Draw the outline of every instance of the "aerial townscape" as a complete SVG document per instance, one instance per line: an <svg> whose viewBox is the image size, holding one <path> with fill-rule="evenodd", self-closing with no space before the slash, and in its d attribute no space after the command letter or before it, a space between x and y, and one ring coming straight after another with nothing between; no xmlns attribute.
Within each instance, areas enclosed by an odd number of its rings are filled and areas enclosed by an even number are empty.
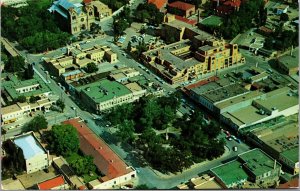
<svg viewBox="0 0 300 191"><path fill-rule="evenodd" d="M299 99L299 37L299 2L295 0L0 0L1 16L1 53L0 68L1 76L1 190L58 190L127 189L145 190L150 189L198 189L202 190L247 189L274 189L299 188Z"/></svg>

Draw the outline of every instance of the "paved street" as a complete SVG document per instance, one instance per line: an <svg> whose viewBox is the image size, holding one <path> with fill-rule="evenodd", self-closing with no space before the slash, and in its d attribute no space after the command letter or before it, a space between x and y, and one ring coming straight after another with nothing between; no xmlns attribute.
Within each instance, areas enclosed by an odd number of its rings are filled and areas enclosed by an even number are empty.
<svg viewBox="0 0 300 191"><path fill-rule="evenodd" d="M206 171L213 167L238 155L238 154L248 150L248 146L242 143L238 144L235 140L230 141L226 140L227 152L221 158L211 161L207 161L197 165L190 169L175 175L163 175L154 171L150 168L144 166L139 163L139 156L132 153L133 149L126 145L119 145L110 131L110 128L106 127L107 122L100 119L94 120L94 116L87 112L80 109L70 97L57 85L55 81L47 76L41 64L42 57L54 57L59 56L64 53L64 49L58 49L45 54L34 55L32 54L26 54L25 50L20 53L31 63L35 63L34 67L35 71L45 79L51 81L48 84L54 95L61 97L64 101L66 105L64 113L57 115L54 113L46 114L50 125L55 124L77 115L86 120L90 129L97 135L103 138L114 151L130 165L131 165L138 170L139 184L146 184L150 187L154 187L162 189L166 189L171 188L198 175L198 174ZM175 91L174 86L171 86L166 83L162 83L156 80L156 75L150 72L148 74L144 68L137 62L128 55L123 56L124 51L113 43L112 30L111 32L112 22L112 18L109 18L101 22L101 26L107 35L103 38L90 39L89 44L94 45L98 44L101 45L107 45L111 47L113 51L118 54L118 64L122 64L134 68L151 80L161 85L167 92L171 92ZM250 55L246 55L247 63L252 65L256 63L257 59ZM183 113L189 113L191 109L182 105L179 110ZM232 149L233 146L238 146L238 151L234 152ZM262 65L268 67L267 63L263 61ZM14 129L11 133L16 133L19 131Z"/></svg>

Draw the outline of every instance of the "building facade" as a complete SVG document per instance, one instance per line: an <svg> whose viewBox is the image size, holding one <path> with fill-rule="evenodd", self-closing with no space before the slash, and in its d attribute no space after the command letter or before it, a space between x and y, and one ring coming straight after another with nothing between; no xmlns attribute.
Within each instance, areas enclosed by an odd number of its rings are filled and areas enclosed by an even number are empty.
<svg viewBox="0 0 300 191"><path fill-rule="evenodd" d="M79 2L74 3L74 1L64 0L60 0L53 2L53 4L48 10L55 15L57 19L60 24L62 29L64 29L72 34L74 34L79 33L83 31L90 30L91 24L95 22L94 7L87 0L87 3L78 1Z"/></svg>
<svg viewBox="0 0 300 191"><path fill-rule="evenodd" d="M21 148L23 152L24 158L26 162L26 171L28 174L31 173L48 168L50 164L49 151L46 151L42 146L40 142L38 141L33 132L29 132L27 133L13 137L12 139L15 145Z"/></svg>
<svg viewBox="0 0 300 191"><path fill-rule="evenodd" d="M196 78L200 78L204 74L211 73L215 73L224 69L231 67L240 63L244 63L244 59L239 52L237 44L225 44L225 40L218 40L214 39L206 42L199 46L195 52L193 49L193 42L187 39L188 40L183 40L157 49L151 50L142 54L142 60L144 64L148 66L153 70L164 78L168 83L173 84L183 83L189 80Z"/></svg>

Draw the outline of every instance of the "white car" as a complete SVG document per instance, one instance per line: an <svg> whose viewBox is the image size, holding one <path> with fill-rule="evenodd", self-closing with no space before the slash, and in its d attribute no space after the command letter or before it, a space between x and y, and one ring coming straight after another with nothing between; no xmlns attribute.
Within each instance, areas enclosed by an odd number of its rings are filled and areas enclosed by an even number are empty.
<svg viewBox="0 0 300 191"><path fill-rule="evenodd" d="M237 146L234 146L233 149L234 152L237 152L238 149Z"/></svg>

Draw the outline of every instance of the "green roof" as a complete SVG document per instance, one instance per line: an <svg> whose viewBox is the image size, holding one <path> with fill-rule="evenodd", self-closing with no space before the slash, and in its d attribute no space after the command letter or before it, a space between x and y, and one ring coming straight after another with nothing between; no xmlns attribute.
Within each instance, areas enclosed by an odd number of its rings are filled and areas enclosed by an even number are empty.
<svg viewBox="0 0 300 191"><path fill-rule="evenodd" d="M127 87L118 82L114 81L110 81L106 79L99 81L93 83L78 87L77 90L83 92L97 103L99 103L107 101L112 99L115 97L119 97L124 96L128 94L132 93Z"/></svg>
<svg viewBox="0 0 300 191"><path fill-rule="evenodd" d="M242 165L239 161L235 160L222 165L211 169L211 170L214 174L220 178L225 184L225 185L229 185L234 183L238 183L242 181L245 181L248 177L247 173L245 171L242 167Z"/></svg>
<svg viewBox="0 0 300 191"><path fill-rule="evenodd" d="M244 166L248 168L255 176L259 176L272 170L273 170L274 164L275 161L269 156L261 151L260 149L254 149L239 155L239 158L243 160L245 162ZM276 164L276 168L281 168L281 166L277 161Z"/></svg>
<svg viewBox="0 0 300 191"><path fill-rule="evenodd" d="M287 150L281 153L281 155L282 155L286 158L290 160L295 163L299 162L299 153L298 146L292 149L288 150Z"/></svg>
<svg viewBox="0 0 300 191"><path fill-rule="evenodd" d="M202 25L209 26L219 26L223 23L222 18L214 15L212 15L204 19L200 22Z"/></svg>
<svg viewBox="0 0 300 191"><path fill-rule="evenodd" d="M12 98L13 99L15 99L22 95L26 97L28 97L38 95L49 92L51 91L49 87L39 76L35 74L32 79L20 81L16 76L11 74L11 75L6 76L8 77L8 81L3 80L2 83L2 85L7 92ZM36 84L39 84L39 88L36 90L31 91L23 93L19 93L16 89L34 85Z"/></svg>

